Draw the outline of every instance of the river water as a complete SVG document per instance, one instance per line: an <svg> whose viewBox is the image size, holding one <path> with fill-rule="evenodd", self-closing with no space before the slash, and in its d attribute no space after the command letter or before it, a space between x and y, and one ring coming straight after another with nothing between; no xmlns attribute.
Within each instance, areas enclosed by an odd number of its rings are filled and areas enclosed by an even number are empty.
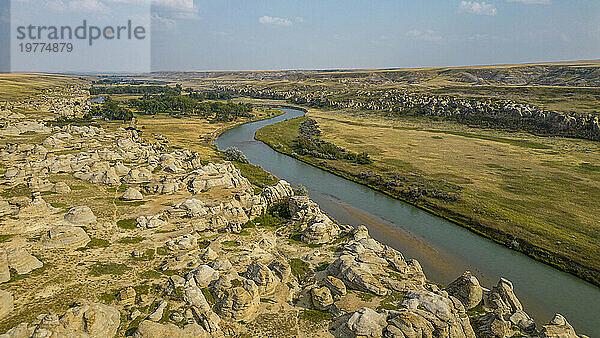
<svg viewBox="0 0 600 338"><path fill-rule="evenodd" d="M294 186L301 184L307 188L310 196L327 213L344 224L365 224L374 238L402 252L406 258L415 258L420 262L428 279L446 285L468 269L473 273L484 287L491 288L502 276L513 282L516 294L529 314L536 320L538 327L548 322L556 312L563 314L579 333L600 338L600 288L568 274L555 269L475 234L446 220L369 188L309 165L283 154L278 153L265 144L254 139L255 132L264 126L304 115L302 111L291 109L282 109L286 114L266 120L245 124L225 132L214 142L221 151L232 145L239 148L253 164L258 165Z"/></svg>

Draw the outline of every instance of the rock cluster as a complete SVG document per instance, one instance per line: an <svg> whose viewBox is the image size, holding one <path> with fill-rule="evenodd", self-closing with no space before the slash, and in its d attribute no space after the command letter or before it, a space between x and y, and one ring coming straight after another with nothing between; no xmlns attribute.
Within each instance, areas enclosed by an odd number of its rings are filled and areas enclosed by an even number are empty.
<svg viewBox="0 0 600 338"><path fill-rule="evenodd" d="M595 140L600 140L600 121L597 115L591 114L562 113L510 100L490 99L492 98L479 99L419 93L400 89L356 90L327 88L316 90L312 87L308 89L300 86L290 90L283 90L273 89L271 85L261 89L260 85L246 84L221 87L222 89L241 95L259 98L286 100L291 103L314 107L330 107L340 109L348 109L375 110L383 113L408 112L415 114L453 119L462 123L486 126L492 125L508 128L512 128L544 134L557 135Z"/></svg>

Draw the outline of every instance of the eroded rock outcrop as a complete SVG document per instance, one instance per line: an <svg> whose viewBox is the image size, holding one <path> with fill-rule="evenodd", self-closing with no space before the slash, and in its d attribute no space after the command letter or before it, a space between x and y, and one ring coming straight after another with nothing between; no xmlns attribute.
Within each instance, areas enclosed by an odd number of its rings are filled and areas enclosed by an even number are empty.
<svg viewBox="0 0 600 338"><path fill-rule="evenodd" d="M41 244L46 248L69 248L74 249L86 246L90 242L90 238L85 231L85 230L80 227L65 225L63 226L57 226L50 229L46 235L42 237Z"/></svg>
<svg viewBox="0 0 600 338"><path fill-rule="evenodd" d="M464 274L455 280L446 287L446 291L451 295L455 297L461 301L467 310L476 307L481 301L483 297L483 289L480 285L478 280L468 270Z"/></svg>

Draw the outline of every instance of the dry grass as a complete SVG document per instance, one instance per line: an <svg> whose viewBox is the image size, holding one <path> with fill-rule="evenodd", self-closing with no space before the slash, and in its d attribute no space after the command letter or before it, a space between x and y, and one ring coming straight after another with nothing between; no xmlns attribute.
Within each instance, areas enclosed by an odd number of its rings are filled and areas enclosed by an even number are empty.
<svg viewBox="0 0 600 338"><path fill-rule="evenodd" d="M27 98L38 94L45 89L50 89L75 83L79 81L77 77L54 74L37 74L15 73L5 73L0 75L0 101L19 100Z"/></svg>

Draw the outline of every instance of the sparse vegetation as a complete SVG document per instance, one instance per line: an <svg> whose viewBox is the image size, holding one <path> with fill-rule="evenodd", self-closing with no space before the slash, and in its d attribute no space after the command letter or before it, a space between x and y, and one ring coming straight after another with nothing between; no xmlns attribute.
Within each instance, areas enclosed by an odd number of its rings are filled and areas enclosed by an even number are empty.
<svg viewBox="0 0 600 338"><path fill-rule="evenodd" d="M85 246L77 249L77 251L84 251L97 248L105 248L110 246L110 242L108 240L92 237L91 237L89 243Z"/></svg>
<svg viewBox="0 0 600 338"><path fill-rule="evenodd" d="M117 226L123 229L129 230L134 229L137 227L137 221L134 219L123 219L118 221L117 222Z"/></svg>
<svg viewBox="0 0 600 338"><path fill-rule="evenodd" d="M304 310L300 312L299 317L299 319L308 321L316 323L320 323L324 321L328 321L333 319L334 315L328 312L317 310L311 309L307 309L309 310Z"/></svg>
<svg viewBox="0 0 600 338"><path fill-rule="evenodd" d="M121 275L130 269L127 265L118 263L103 263L97 262L89 267L89 274L93 276L98 277L104 275Z"/></svg>
<svg viewBox="0 0 600 338"><path fill-rule="evenodd" d="M124 244L136 244L141 242L146 238L139 236L133 236L131 237L125 237L118 240L119 243Z"/></svg>

